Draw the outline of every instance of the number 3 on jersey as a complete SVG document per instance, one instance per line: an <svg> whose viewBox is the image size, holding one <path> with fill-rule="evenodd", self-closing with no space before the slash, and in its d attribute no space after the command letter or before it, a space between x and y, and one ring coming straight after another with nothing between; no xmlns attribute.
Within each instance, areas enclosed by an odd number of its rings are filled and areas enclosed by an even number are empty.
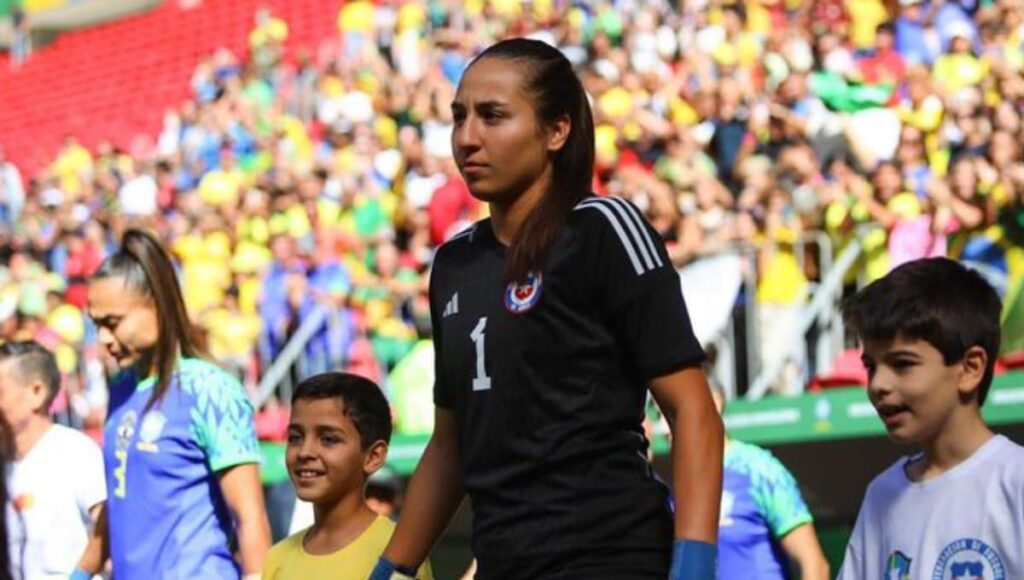
<svg viewBox="0 0 1024 580"><path fill-rule="evenodd" d="M473 379L472 384L473 391L484 391L491 389L491 378L486 374L485 359L485 332L487 321L487 317L481 317L470 335L475 346L476 368L476 375Z"/></svg>
<svg viewBox="0 0 1024 580"><path fill-rule="evenodd" d="M118 460L118 466L115 468L114 473L117 485L114 491L114 496L122 498L126 497L126 472L128 456L127 450L116 450L115 455Z"/></svg>

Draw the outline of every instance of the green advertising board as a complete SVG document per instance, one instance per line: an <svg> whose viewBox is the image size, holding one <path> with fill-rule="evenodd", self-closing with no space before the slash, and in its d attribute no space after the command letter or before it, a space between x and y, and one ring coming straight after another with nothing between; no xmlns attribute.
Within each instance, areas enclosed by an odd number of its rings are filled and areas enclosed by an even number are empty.
<svg viewBox="0 0 1024 580"><path fill-rule="evenodd" d="M885 435L884 428L862 387L832 388L792 397L769 397L756 401L739 400L730 403L726 409L724 421L731 438L761 445L804 443ZM1024 372L1013 372L996 377L983 410L986 421L993 426L1024 422ZM427 436L413 436L394 434L388 462L397 472L407 475L413 471L427 441ZM670 446L664 435L656 435L653 443L655 454L666 454Z"/></svg>
<svg viewBox="0 0 1024 580"><path fill-rule="evenodd" d="M885 430L867 396L866 390L858 386L805 394L797 397L776 397L755 401L738 401L730 404L723 420L731 437L763 445L883 435ZM1013 372L996 377L983 410L983 414L988 424L995 425L1024 422L1024 372Z"/></svg>

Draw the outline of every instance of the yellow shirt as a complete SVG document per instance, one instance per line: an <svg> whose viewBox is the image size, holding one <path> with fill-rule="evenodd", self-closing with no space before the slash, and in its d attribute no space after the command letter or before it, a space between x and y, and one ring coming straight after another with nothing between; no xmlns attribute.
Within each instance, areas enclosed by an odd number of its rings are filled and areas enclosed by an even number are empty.
<svg viewBox="0 0 1024 580"><path fill-rule="evenodd" d="M282 43L288 38L289 30L287 23L283 20L278 18L272 18L263 24L257 27L251 32L249 37L250 45L254 48L258 48L269 42Z"/></svg>
<svg viewBox="0 0 1024 580"><path fill-rule="evenodd" d="M191 312L198 314L208 308L219 305L223 299L224 292L231 282L231 272L229 267L231 258L230 239L225 232L216 231L202 237L193 234L181 237L173 244L173 250L180 258L182 265L182 293L185 302Z"/></svg>
<svg viewBox="0 0 1024 580"><path fill-rule="evenodd" d="M419 30L426 25L427 15L425 8L416 2L407 2L400 7L397 14L397 24L396 28L399 33L411 30Z"/></svg>
<svg viewBox="0 0 1024 580"><path fill-rule="evenodd" d="M346 3L339 13L337 24L340 31L345 32L355 32L368 33L372 32L374 26L375 8L373 4L364 0L357 0L355 1Z"/></svg>
<svg viewBox="0 0 1024 580"><path fill-rule="evenodd" d="M945 54L936 60L933 71L933 78L938 85L948 93L954 93L965 87L977 85L983 80L987 73L987 67L985 63L972 55L958 54Z"/></svg>
<svg viewBox="0 0 1024 580"><path fill-rule="evenodd" d="M81 190L81 176L91 171L93 166L93 159L88 150L79 145L73 145L64 149L59 155L53 165L53 171L60 181L60 186L66 194L76 200Z"/></svg>
<svg viewBox="0 0 1024 580"><path fill-rule="evenodd" d="M846 5L851 21L851 30L850 34L854 47L858 49L869 49L874 46L877 27L889 18L888 12L884 4L879 0L847 0Z"/></svg>
<svg viewBox="0 0 1024 580"><path fill-rule="evenodd" d="M208 344L211 355L217 359L249 355L254 351L262 328L262 320L257 314L247 314L240 312L233 312L223 308L216 308L203 317L203 324L208 330Z"/></svg>
<svg viewBox="0 0 1024 580"><path fill-rule="evenodd" d="M930 95L919 105L915 106L911 103L907 103L901 106L899 112L901 120L905 124L915 127L924 132L929 134L937 130L941 123L944 113L944 106L941 99L934 95Z"/></svg>
<svg viewBox="0 0 1024 580"><path fill-rule="evenodd" d="M198 186L198 191L201 198L206 204L214 206L231 206L236 205L244 180L240 171L226 171L218 169L208 172L201 180Z"/></svg>
<svg viewBox="0 0 1024 580"><path fill-rule="evenodd" d="M768 264L765 272L757 288L757 302L763 304L786 305L796 305L801 297L808 282L798 261L792 251L779 247L774 257Z"/></svg>
<svg viewBox="0 0 1024 580"><path fill-rule="evenodd" d="M323 555L313 555L306 552L301 543L308 529L293 535L272 547L267 556L262 575L263 580L364 580L368 577L391 537L395 524L386 518L380 516L357 538L347 546L331 554ZM434 580L429 561L421 566L416 576L417 580Z"/></svg>

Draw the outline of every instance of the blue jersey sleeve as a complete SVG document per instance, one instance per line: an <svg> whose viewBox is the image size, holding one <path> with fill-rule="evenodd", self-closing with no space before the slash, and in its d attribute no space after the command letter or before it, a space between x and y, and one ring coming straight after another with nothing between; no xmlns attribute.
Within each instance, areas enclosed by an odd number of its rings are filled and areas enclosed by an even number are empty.
<svg viewBox="0 0 1024 580"><path fill-rule="evenodd" d="M757 474L752 478L754 487L752 494L773 536L780 539L797 527L813 521L811 514L801 495L797 482L790 472L769 451L759 450L753 467L752 474Z"/></svg>
<svg viewBox="0 0 1024 580"><path fill-rule="evenodd" d="M183 382L195 397L195 404L191 411L191 430L197 444L205 453L211 470L217 472L236 465L260 462L260 454L254 424L254 409L239 381L224 371L207 363L198 363L194 371Z"/></svg>

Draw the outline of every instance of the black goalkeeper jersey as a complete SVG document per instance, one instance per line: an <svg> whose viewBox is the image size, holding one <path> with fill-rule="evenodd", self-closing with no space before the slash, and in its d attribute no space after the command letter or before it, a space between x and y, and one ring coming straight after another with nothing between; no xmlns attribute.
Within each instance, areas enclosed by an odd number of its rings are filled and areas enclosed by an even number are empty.
<svg viewBox="0 0 1024 580"><path fill-rule="evenodd" d="M496 238L489 220L480 221L442 246L436 256L429 290L436 351L435 403L454 412L457 419L463 481L474 508L473 545L480 579L603 578L666 578L674 531L666 486L657 479L646 459L647 442L642 427L648 380L703 361L704 354L691 329L677 275L658 236L636 207L621 199L589 197L572 211L541 272L533 273L524 284L507 284L505 274L507 250Z"/></svg>

